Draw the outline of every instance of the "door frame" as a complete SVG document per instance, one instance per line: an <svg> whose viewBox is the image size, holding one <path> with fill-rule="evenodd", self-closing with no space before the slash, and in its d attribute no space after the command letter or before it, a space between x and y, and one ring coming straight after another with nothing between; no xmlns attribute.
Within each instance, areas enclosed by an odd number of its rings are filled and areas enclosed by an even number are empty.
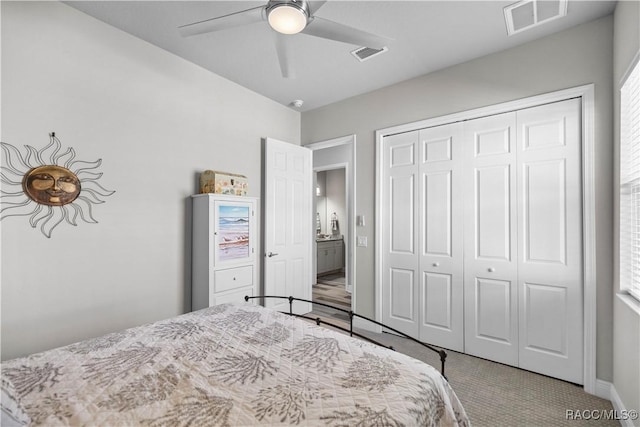
<svg viewBox="0 0 640 427"><path fill-rule="evenodd" d="M356 279L356 260L355 253L356 231L355 217L356 193L356 135L352 134L328 140L320 141L304 145L304 147L311 149L315 160L316 151L343 146L351 146L351 159L345 162L341 162L330 165L319 167L311 167L314 172L325 170L345 168L345 190L347 202L347 223L348 231L347 240L345 243L345 274L346 280L350 283L352 288L351 299L351 305L352 309L356 307L357 292ZM316 250L314 247L314 257L317 260ZM315 225L315 211L312 218ZM315 196L314 198L314 208L315 206ZM316 261L311 261L315 265Z"/></svg>
<svg viewBox="0 0 640 427"><path fill-rule="evenodd" d="M582 154L581 164L582 172L583 252L583 303L584 367L583 378L585 392L609 399L607 391L599 383L596 377L596 249L595 196L595 172L594 168L595 146L595 111L594 84L584 85L465 111L381 129L375 132L376 154L376 191L375 196L376 236L381 236L384 223L381 218L382 210L381 202L382 174L382 142L386 136L400 133L503 113L574 98L581 98L582 102L581 108ZM374 283L376 300L375 308L376 318L381 320L382 312L382 289L381 285L382 271L382 250L376 238Z"/></svg>

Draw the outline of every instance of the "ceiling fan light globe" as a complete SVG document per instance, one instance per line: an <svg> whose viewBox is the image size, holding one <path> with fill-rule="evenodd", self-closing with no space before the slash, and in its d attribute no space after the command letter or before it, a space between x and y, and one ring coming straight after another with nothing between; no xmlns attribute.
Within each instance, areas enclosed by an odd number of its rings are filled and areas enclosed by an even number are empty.
<svg viewBox="0 0 640 427"><path fill-rule="evenodd" d="M286 4L276 6L269 10L268 15L268 21L270 25L274 30L283 34L297 34L305 28L307 24L307 15L304 10L298 7Z"/></svg>

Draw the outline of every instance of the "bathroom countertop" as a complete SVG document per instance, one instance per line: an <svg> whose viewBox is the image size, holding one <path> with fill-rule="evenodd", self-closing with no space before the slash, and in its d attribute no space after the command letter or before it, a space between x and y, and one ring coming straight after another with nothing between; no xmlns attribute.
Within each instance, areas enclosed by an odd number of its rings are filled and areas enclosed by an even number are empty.
<svg viewBox="0 0 640 427"><path fill-rule="evenodd" d="M316 238L316 242L331 241L342 240L343 238L343 236L341 235L337 236L329 235L323 235L328 237L318 237Z"/></svg>

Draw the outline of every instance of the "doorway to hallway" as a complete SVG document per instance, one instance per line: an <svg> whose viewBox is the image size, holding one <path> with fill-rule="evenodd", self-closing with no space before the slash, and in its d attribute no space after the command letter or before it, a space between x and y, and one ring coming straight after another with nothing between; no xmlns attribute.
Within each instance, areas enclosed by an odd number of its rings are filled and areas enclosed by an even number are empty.
<svg viewBox="0 0 640 427"><path fill-rule="evenodd" d="M355 136L351 136L305 145L313 151L313 165L315 180L314 187L315 205L313 222L316 224L314 237L316 241L314 257L314 267L316 280L312 287L312 301L327 304L347 311L352 309L355 305L356 292L354 247L355 237L355 154ZM319 316L348 322L349 314L317 304L313 304L313 313Z"/></svg>

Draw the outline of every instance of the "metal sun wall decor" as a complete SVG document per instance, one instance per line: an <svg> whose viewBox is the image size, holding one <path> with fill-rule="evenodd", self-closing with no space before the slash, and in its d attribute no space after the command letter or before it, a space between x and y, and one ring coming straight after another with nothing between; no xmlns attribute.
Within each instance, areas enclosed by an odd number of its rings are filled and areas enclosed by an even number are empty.
<svg viewBox="0 0 640 427"><path fill-rule="evenodd" d="M95 171L102 163L102 159L92 162L75 160L76 153L71 146L61 153L62 144L52 131L49 144L40 150L25 144L26 154L11 144L0 142L5 159L5 164L1 166L2 200L3 207L0 211L0 220L13 216L30 216L29 223L34 229L40 224L40 230L49 239L54 228L64 221L76 227L78 217L88 223L97 223L92 214L92 205L104 203L101 197L106 197L115 193L104 188L97 182L103 174Z"/></svg>

